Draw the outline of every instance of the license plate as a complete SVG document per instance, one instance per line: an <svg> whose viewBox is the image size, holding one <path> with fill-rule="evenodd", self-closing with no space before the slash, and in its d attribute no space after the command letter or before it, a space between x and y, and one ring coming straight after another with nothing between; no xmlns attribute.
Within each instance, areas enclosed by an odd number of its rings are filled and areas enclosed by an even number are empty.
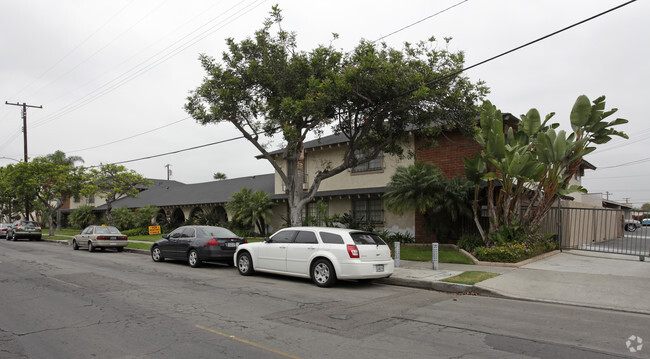
<svg viewBox="0 0 650 359"><path fill-rule="evenodd" d="M118 238L114 236L113 236L109 238L111 239L109 240L115 240Z"/></svg>
<svg viewBox="0 0 650 359"><path fill-rule="evenodd" d="M378 264L380 265L376 265L376 272L384 272L384 265L382 264Z"/></svg>
<svg viewBox="0 0 650 359"><path fill-rule="evenodd" d="M237 247L237 244L239 243L233 242L227 242L226 245L228 247Z"/></svg>

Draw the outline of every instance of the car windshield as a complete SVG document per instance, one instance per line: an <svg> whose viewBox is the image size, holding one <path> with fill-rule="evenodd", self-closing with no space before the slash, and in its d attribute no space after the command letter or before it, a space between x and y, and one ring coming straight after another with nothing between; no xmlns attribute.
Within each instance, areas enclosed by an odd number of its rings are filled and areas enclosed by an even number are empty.
<svg viewBox="0 0 650 359"><path fill-rule="evenodd" d="M121 234L119 230L117 228L108 226L103 226L99 227L96 227L95 230L95 234Z"/></svg>
<svg viewBox="0 0 650 359"><path fill-rule="evenodd" d="M354 232L350 234L355 244L360 245L387 245L380 237L375 234L366 232Z"/></svg>
<svg viewBox="0 0 650 359"><path fill-rule="evenodd" d="M209 237L218 238L239 238L239 236L238 236L229 230L221 227L202 227L201 229L204 234Z"/></svg>

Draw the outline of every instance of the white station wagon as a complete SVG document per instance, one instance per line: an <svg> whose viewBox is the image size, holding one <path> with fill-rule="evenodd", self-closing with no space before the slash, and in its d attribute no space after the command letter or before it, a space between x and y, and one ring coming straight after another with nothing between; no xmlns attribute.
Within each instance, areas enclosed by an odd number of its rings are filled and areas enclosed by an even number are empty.
<svg viewBox="0 0 650 359"><path fill-rule="evenodd" d="M317 286L326 287L333 285L338 279L347 280L366 280L389 277L393 273L394 265L389 246L377 235L369 232L357 230L323 227L291 227L280 230L262 242L248 243L240 245L234 255L234 259L239 271L243 275L251 275L258 271L306 278L310 278Z"/></svg>

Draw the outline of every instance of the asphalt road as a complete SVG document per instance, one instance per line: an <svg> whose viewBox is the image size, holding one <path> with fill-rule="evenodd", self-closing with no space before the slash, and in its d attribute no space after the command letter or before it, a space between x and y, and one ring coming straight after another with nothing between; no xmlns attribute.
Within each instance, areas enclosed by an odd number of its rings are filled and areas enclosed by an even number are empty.
<svg viewBox="0 0 650 359"><path fill-rule="evenodd" d="M132 253L73 251L70 247L44 242L9 242L2 240L0 246L0 358L382 358L589 358L650 357L650 346L632 354L625 344L631 335L650 339L649 316L621 312L485 297L453 295L431 291L369 283L342 282L334 288L318 288L306 280L266 275L243 277L232 267L211 264L195 270L180 262L154 263L149 256Z"/></svg>

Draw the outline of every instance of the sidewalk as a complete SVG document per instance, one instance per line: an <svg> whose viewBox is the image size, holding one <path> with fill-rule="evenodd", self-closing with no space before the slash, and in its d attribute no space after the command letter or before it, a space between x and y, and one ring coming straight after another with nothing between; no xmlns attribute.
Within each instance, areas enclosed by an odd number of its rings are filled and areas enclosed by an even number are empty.
<svg viewBox="0 0 650 359"><path fill-rule="evenodd" d="M650 314L650 301L646 298L650 291L650 262L640 262L638 257L579 251L566 251L517 268L440 263L439 270L433 271L431 262L421 262L401 261L401 268L396 268L392 277L380 281L387 284L400 285L458 293L474 293L554 303L559 303ZM441 282L442 279L448 278L469 270L493 272L501 275L472 286L467 286Z"/></svg>

